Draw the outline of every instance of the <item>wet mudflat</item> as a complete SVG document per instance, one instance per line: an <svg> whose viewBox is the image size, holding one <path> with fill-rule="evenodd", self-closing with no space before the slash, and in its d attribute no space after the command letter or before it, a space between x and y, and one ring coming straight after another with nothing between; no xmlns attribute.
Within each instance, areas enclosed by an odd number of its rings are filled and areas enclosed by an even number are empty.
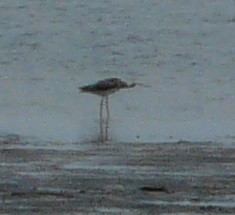
<svg viewBox="0 0 235 215"><path fill-rule="evenodd" d="M183 141L174 143L125 143L111 142L103 144L96 142L76 143L42 142L9 135L0 137L0 214L162 214L186 213L190 214L201 213L220 214L234 214L235 210L235 146L225 146L221 143L206 142L202 143L195 143Z"/></svg>

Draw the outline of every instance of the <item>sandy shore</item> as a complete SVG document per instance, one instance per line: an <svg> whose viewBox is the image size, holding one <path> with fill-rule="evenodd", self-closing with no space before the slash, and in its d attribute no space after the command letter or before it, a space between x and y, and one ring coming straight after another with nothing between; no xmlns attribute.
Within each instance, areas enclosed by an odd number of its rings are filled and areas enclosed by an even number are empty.
<svg viewBox="0 0 235 215"><path fill-rule="evenodd" d="M1 136L0 141L0 208L1 214L173 214L180 213L193 214L197 213L224 214L233 214L235 210L235 161L235 147L222 147L222 144L209 142L199 143L193 143L184 141L175 143L158 143L154 144L146 143L121 143L113 142L102 144L95 142L67 144L63 143L42 142L33 139L29 140L16 136Z"/></svg>

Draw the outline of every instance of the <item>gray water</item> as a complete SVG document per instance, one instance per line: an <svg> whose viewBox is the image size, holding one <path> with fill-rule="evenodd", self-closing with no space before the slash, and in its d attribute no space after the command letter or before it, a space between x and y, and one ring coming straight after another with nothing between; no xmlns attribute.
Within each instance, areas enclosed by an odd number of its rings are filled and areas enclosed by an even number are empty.
<svg viewBox="0 0 235 215"><path fill-rule="evenodd" d="M78 92L78 87L108 77L119 77L129 82L136 81L152 86L148 88L138 87L132 90L118 93L111 98L111 112L110 133L112 138L118 141L153 142L185 140L196 141L222 141L226 143L234 143L235 113L235 101L234 97L235 87L235 4L233 0L222 1L208 0L189 1L184 0L174 1L158 1L154 0L144 1L111 1L107 0L97 1L50 1L2 0L0 4L0 117L1 121L0 128L1 132L32 136L47 140L62 141L81 141L95 138L99 132L98 114L99 110L99 97L84 95Z"/></svg>

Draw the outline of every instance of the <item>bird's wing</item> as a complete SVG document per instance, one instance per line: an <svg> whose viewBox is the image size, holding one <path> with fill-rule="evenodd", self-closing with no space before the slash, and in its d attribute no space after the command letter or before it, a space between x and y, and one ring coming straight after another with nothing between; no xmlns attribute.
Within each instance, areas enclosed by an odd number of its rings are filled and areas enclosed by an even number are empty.
<svg viewBox="0 0 235 215"><path fill-rule="evenodd" d="M117 88L117 84L115 82L104 80L100 80L102 81L98 81L94 86L97 90L107 90Z"/></svg>

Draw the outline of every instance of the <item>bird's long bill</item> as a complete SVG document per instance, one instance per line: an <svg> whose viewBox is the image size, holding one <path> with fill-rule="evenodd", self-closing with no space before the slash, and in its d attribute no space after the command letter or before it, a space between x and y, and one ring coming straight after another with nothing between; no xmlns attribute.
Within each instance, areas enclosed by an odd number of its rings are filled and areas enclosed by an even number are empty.
<svg viewBox="0 0 235 215"><path fill-rule="evenodd" d="M148 85L142 83L136 82L132 84L135 84L135 86L140 86L150 88L152 86Z"/></svg>

